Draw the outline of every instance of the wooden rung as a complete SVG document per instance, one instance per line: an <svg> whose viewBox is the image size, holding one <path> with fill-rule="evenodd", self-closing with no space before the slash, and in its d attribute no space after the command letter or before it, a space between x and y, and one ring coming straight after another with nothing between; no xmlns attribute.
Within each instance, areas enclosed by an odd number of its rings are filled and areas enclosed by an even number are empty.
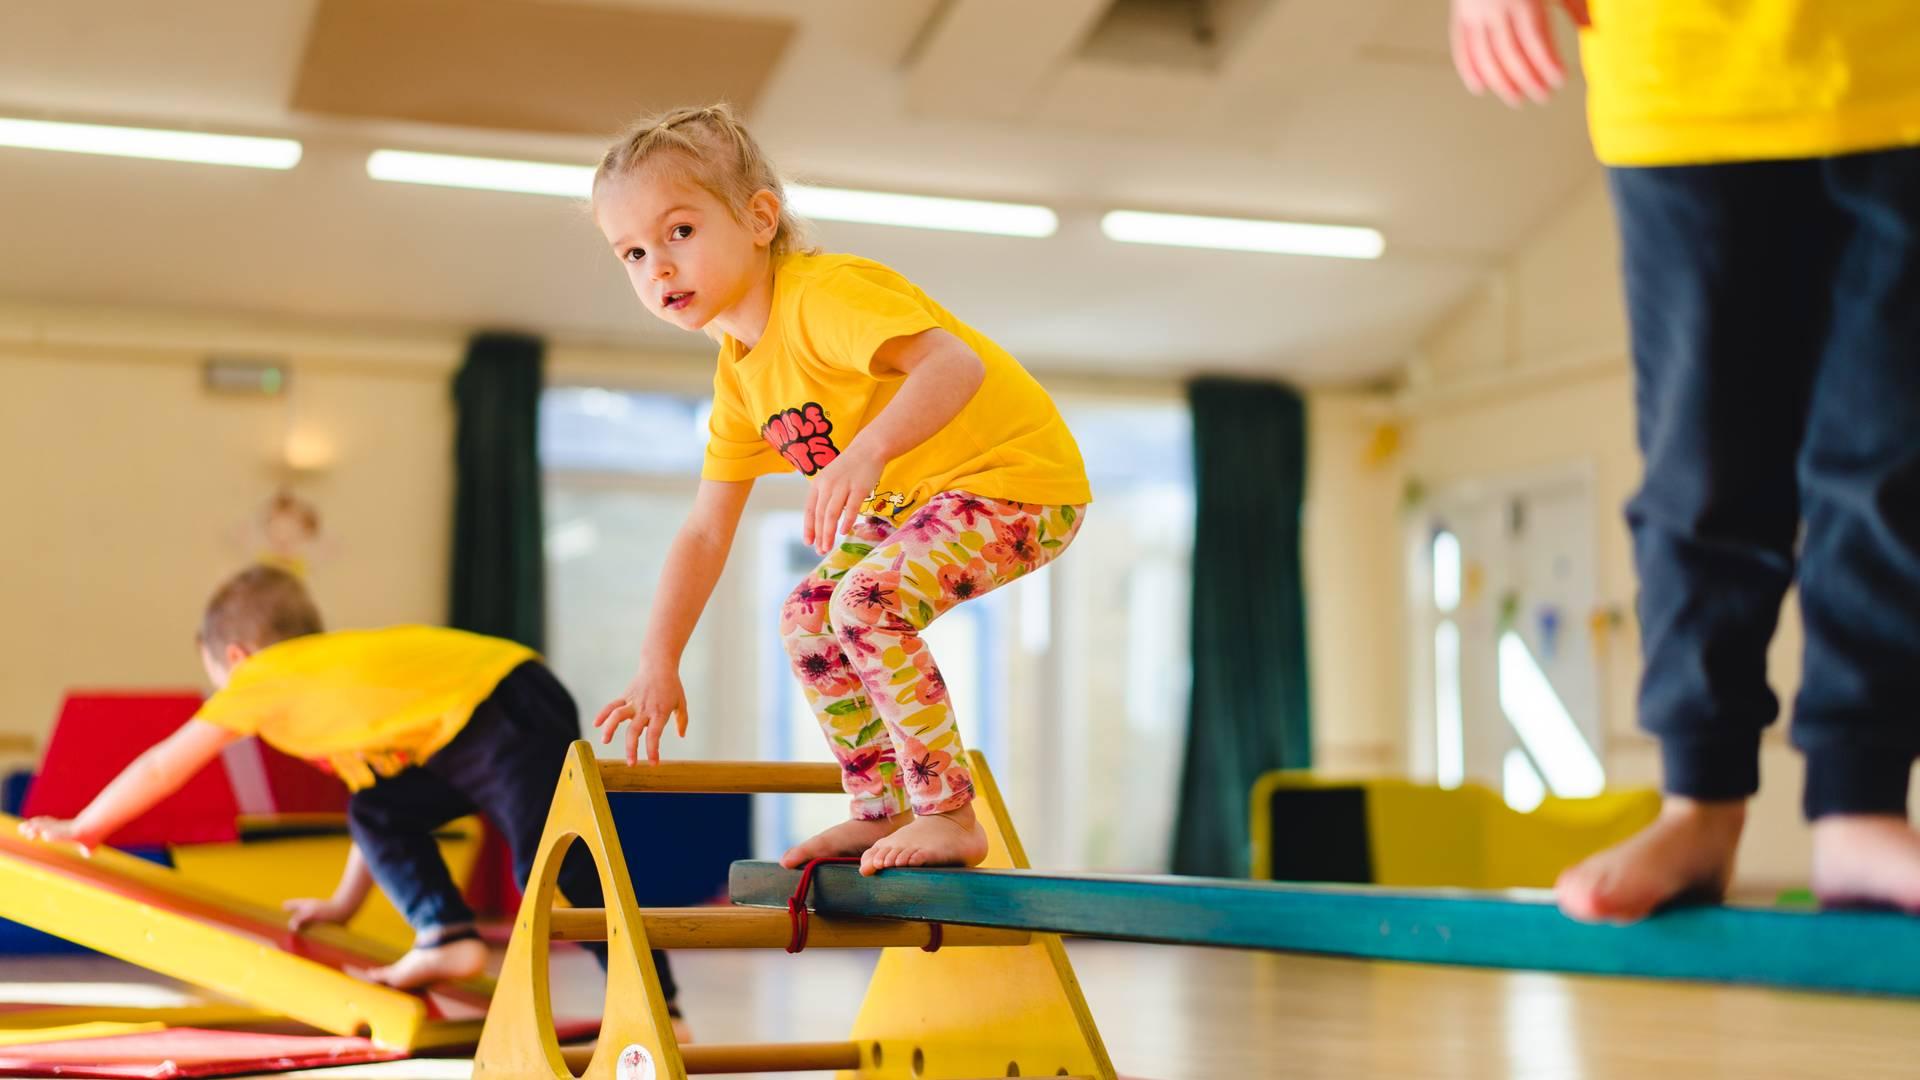
<svg viewBox="0 0 1920 1080"><path fill-rule="evenodd" d="M688 1074L713 1074L767 1072L853 1070L862 1066L859 1046L852 1042L815 1042L809 1043L725 1044L688 1044L678 1048ZM579 1075L593 1056L594 1046L563 1047L561 1053L569 1069Z"/></svg>
<svg viewBox="0 0 1920 1080"><path fill-rule="evenodd" d="M840 767L830 763L779 762L668 762L634 765L604 760L599 762L603 785L608 791L627 792L753 793L842 793Z"/></svg>
<svg viewBox="0 0 1920 1080"><path fill-rule="evenodd" d="M791 924L786 912L760 908L694 907L645 909L642 913L649 945L662 949L783 948L790 940ZM842 948L923 947L931 942L931 924L897 920L815 915L810 922L807 947ZM606 928L604 908L554 908L549 919L555 941L605 941ZM1030 944L1031 934L1024 931L949 925L942 930L941 947L1016 946Z"/></svg>

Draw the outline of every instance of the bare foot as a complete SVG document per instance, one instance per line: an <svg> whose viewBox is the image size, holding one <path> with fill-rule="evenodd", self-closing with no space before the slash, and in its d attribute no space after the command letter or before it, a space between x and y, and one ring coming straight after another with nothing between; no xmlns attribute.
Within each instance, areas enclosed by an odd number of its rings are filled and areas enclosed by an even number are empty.
<svg viewBox="0 0 1920 1080"><path fill-rule="evenodd" d="M476 938L467 938L435 946L414 948L393 964L366 972L366 979L400 989L412 989L443 981L455 981L477 976L484 968L489 953L485 942Z"/></svg>
<svg viewBox="0 0 1920 1080"><path fill-rule="evenodd" d="M791 869L799 868L815 858L862 855L876 843L909 823L914 815L903 813L890 818L866 820L850 820L831 827L789 850L781 859L781 866Z"/></svg>
<svg viewBox="0 0 1920 1080"><path fill-rule="evenodd" d="M920 816L867 848L861 863L861 874L872 875L887 867L916 866L974 866L985 859L988 848L987 836L969 804L948 813Z"/></svg>
<svg viewBox="0 0 1920 1080"><path fill-rule="evenodd" d="M1568 916L1585 921L1631 922L1646 917L1664 904L1686 896L1720 900L1726 893L1745 816L1745 801L1703 802L1669 795L1658 818L1636 835L1562 872L1554 888L1560 908Z"/></svg>
<svg viewBox="0 0 1920 1080"><path fill-rule="evenodd" d="M1893 815L1829 815L1813 822L1813 891L1823 904L1887 904L1920 915L1920 836L1904 817Z"/></svg>

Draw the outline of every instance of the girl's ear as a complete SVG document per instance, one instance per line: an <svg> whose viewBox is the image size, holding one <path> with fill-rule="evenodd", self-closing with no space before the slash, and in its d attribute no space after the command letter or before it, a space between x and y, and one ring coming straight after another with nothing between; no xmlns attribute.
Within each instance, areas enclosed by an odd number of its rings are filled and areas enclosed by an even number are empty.
<svg viewBox="0 0 1920 1080"><path fill-rule="evenodd" d="M747 219L757 245L766 246L771 244L778 230L782 207L780 197L765 188L755 192L749 201Z"/></svg>
<svg viewBox="0 0 1920 1080"><path fill-rule="evenodd" d="M225 648L225 660L227 668L230 670L241 661L245 659L250 655L251 651L235 643L228 643Z"/></svg>

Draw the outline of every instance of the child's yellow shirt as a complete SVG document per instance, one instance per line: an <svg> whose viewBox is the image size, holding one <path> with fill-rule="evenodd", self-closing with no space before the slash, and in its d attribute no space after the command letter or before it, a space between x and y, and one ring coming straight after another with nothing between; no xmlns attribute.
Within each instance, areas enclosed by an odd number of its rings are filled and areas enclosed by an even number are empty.
<svg viewBox="0 0 1920 1080"><path fill-rule="evenodd" d="M977 353L985 365L985 378L976 394L944 428L886 465L865 511L896 519L941 490L962 490L992 498L1051 505L1088 503L1092 497L1079 449L1050 397L1007 351L945 310L903 276L878 262L843 254L797 255L776 260L770 317L763 337L751 350L728 336L718 356L710 434L702 475L709 480L737 481L791 469L810 477L833 461L891 401L905 380L900 372L874 367L874 355L884 342L939 327L953 334Z"/></svg>
<svg viewBox="0 0 1920 1080"><path fill-rule="evenodd" d="M1591 0L1591 27L1581 34L1591 132L1598 158L1613 166L1651 166L1830 156L1920 143L1920 0Z"/></svg>
<svg viewBox="0 0 1920 1080"><path fill-rule="evenodd" d="M425 759L451 741L506 675L538 654L517 643L451 629L402 625L386 629L324 633L293 638L260 650L235 667L227 686L208 699L195 717L243 735L256 735L282 751L326 768L356 791Z"/></svg>

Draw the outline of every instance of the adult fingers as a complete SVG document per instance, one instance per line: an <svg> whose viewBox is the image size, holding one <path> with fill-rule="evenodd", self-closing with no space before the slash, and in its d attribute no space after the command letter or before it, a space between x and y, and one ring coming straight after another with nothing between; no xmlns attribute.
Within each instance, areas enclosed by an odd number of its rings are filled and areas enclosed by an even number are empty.
<svg viewBox="0 0 1920 1080"><path fill-rule="evenodd" d="M1515 19L1514 26L1520 48L1533 69L1553 88L1561 86L1564 80L1564 70L1544 8L1530 8Z"/></svg>
<svg viewBox="0 0 1920 1080"><path fill-rule="evenodd" d="M1509 106L1519 106L1522 97L1509 80L1506 73L1499 63L1491 41L1489 29L1484 23L1471 29L1468 40L1472 53L1476 70L1480 73L1488 89Z"/></svg>
<svg viewBox="0 0 1920 1080"><path fill-rule="evenodd" d="M1489 39L1496 58L1514 89L1536 103L1544 103L1547 99L1547 90L1544 82L1524 55L1517 36L1512 17L1496 21L1489 29Z"/></svg>

